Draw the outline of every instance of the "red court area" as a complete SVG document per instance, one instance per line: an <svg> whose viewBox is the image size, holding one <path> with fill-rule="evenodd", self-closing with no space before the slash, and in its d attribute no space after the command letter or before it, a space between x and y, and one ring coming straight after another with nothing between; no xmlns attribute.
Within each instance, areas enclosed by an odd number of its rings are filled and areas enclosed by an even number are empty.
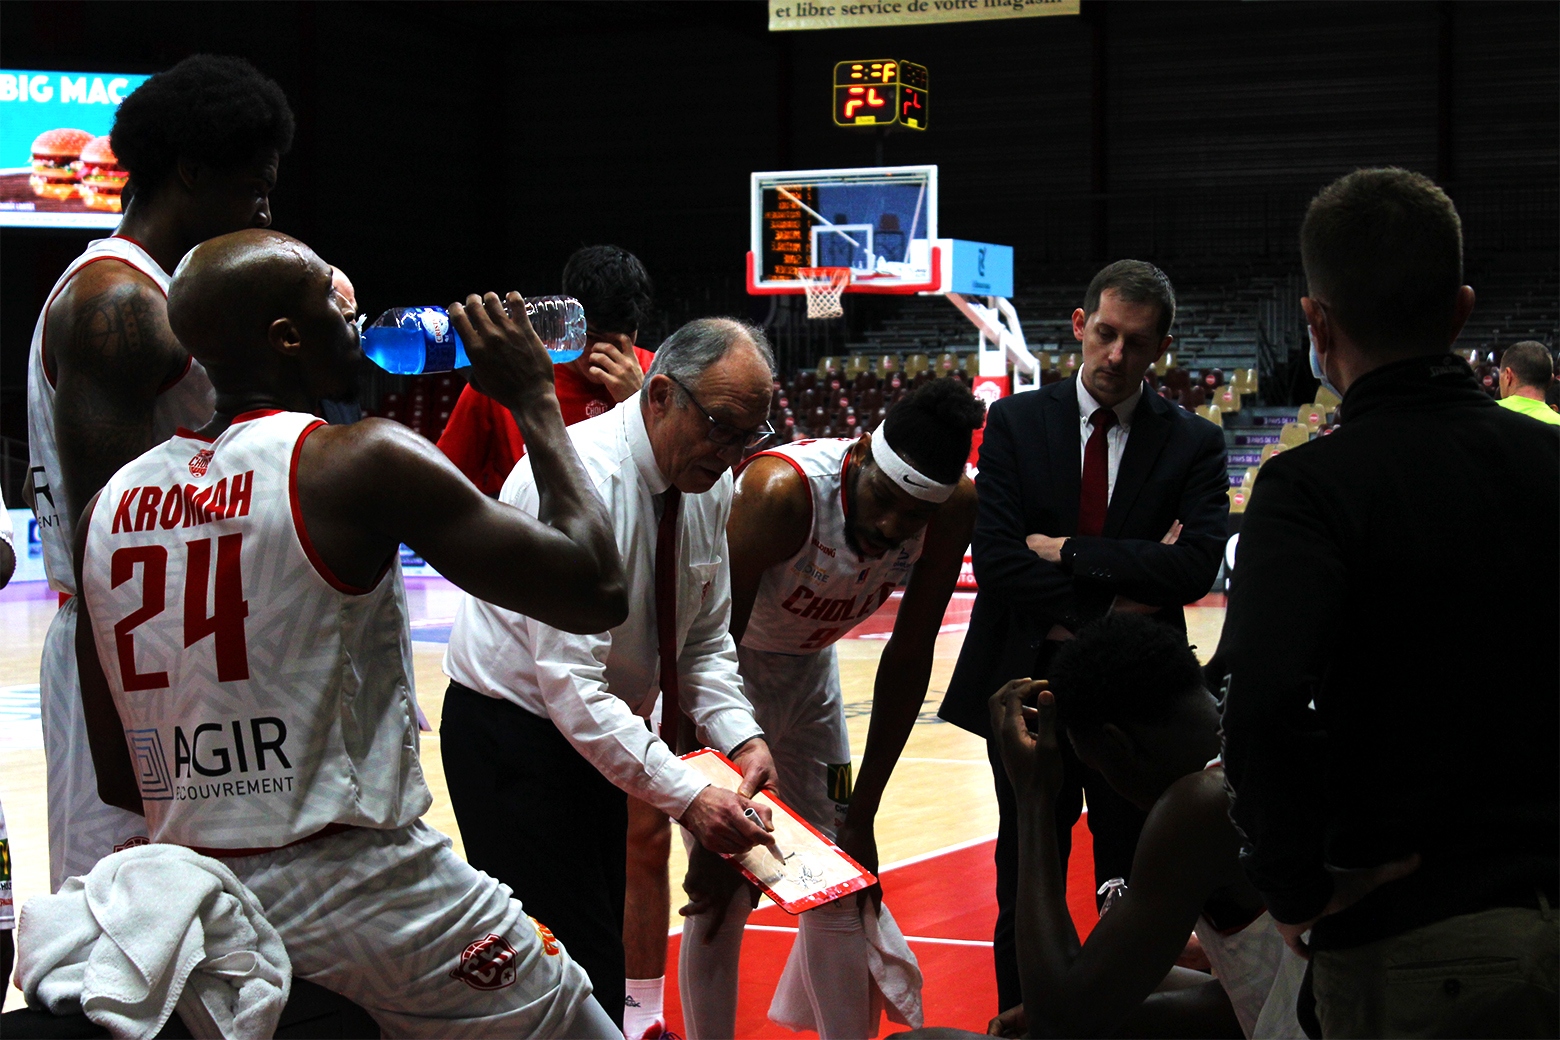
<svg viewBox="0 0 1560 1040"><path fill-rule="evenodd" d="M998 1008L990 942L996 915L993 838L926 857L881 872L886 901L915 953L924 976L923 1003L926 1025L951 1026L983 1032ZM767 1012L794 938L796 919L776 906L766 906L751 915L742 951L740 1000L736 1032L739 1038L814 1036L812 1032L795 1033L768 1020ZM1068 883L1069 905L1081 939L1096 923L1091 838L1084 817L1074 828ZM671 1031L683 1034L680 1000L676 986L676 967L681 935L671 936L666 984L666 1007ZM905 1029L884 1017L878 1037Z"/></svg>

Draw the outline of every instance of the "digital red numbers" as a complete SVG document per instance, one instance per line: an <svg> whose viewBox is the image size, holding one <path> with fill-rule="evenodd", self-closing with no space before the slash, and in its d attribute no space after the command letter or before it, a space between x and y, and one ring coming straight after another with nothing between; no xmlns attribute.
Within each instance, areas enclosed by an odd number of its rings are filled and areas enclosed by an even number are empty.
<svg viewBox="0 0 1560 1040"><path fill-rule="evenodd" d="M909 62L883 59L839 62L835 67L834 92L834 122L842 126L869 126L898 125L923 131L927 127L928 75L925 67Z"/></svg>

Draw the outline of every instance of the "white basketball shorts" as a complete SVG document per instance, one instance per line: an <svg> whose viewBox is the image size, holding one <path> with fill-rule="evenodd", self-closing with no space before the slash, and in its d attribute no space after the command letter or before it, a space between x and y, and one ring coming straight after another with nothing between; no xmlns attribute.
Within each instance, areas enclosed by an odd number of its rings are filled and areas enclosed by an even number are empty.
<svg viewBox="0 0 1560 1040"><path fill-rule="evenodd" d="M124 848L148 843L145 818L107 804L99 798L95 770L90 750L80 692L75 645L79 602L74 596L61 605L46 631L40 673L40 710L45 749L47 805L51 892L57 891L67 877L88 874L100 859Z"/></svg>
<svg viewBox="0 0 1560 1040"><path fill-rule="evenodd" d="M851 756L835 650L833 646L810 655L787 655L738 647L738 658L746 695L768 743L778 773L780 799L833 840L844 822L851 791Z"/></svg>
<svg viewBox="0 0 1560 1040"><path fill-rule="evenodd" d="M590 981L544 925L528 917L510 889L456 856L447 837L420 821L400 830L353 829L272 852L224 860L257 897L288 951L294 973L357 1002L377 1021L388 1037L556 1037L575 1027L593 1004Z"/></svg>

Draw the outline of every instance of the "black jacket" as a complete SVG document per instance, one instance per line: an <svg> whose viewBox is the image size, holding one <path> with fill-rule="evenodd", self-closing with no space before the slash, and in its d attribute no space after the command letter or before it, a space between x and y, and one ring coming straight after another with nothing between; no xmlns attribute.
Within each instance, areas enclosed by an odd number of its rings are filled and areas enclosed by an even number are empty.
<svg viewBox="0 0 1560 1040"><path fill-rule="evenodd" d="M1166 608L1155 617L1184 631L1183 605L1205 596L1216 577L1226 539L1228 501L1225 447L1221 429L1146 390L1132 414L1131 427L1101 536L1071 538L1072 569L1041 560L1024 542L1028 534L1071 535L1076 529L1081 479L1080 428L1075 377L998 401L990 410L979 457L977 520L971 546L979 590L960 657L939 716L983 737L988 733L987 699L1006 681L1029 674L1045 635L1055 623L1072 630L1106 612L1116 594ZM1177 519L1184 525L1176 545L1161 545L1162 538Z"/></svg>
<svg viewBox="0 0 1560 1040"><path fill-rule="evenodd" d="M1422 869L1317 924L1312 939L1319 948L1357 946L1455 915L1503 905L1537 905L1537 887L1555 899L1560 863L1560 430L1495 405L1463 362L1450 355L1412 359L1373 371L1349 386L1336 432L1274 458L1262 469L1245 516L1220 652L1231 672L1224 712L1226 774L1235 794L1232 815L1249 842L1244 865L1278 920L1299 924L1321 912L1333 889L1324 865L1366 868L1420 852Z"/></svg>

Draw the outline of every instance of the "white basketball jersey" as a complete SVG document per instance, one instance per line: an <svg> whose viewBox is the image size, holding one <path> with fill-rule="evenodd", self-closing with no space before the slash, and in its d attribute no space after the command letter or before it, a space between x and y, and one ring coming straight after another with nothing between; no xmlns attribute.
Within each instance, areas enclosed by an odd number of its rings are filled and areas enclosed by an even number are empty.
<svg viewBox="0 0 1560 1040"><path fill-rule="evenodd" d="M274 848L312 835L335 823L386 829L410 825L432 802L419 765L408 616L398 558L371 589L356 589L335 578L312 548L297 499L296 470L304 439L325 423L310 414L260 411L243 414L213 442L184 430L115 473L98 500L87 539L82 581L101 661L127 734L151 839L207 849Z"/></svg>
<svg viewBox="0 0 1560 1040"><path fill-rule="evenodd" d="M28 382L29 462L35 490L35 509L46 574L51 587L60 592L74 594L72 519L64 513L63 479L55 434L55 390L45 365L45 331L51 305L74 275L89 264L107 260L121 261L152 279L166 297L171 278L140 245L129 239L117 236L95 241L70 264L54 286L36 324L30 349ZM180 425L198 429L210 419L214 408L214 391L201 365L192 358L181 377L161 388L153 410L153 435L155 443L169 438Z"/></svg>
<svg viewBox="0 0 1560 1040"><path fill-rule="evenodd" d="M806 543L792 558L767 570L762 578L741 646L771 653L810 654L832 645L883 605L895 589L904 585L923 547L924 530L879 559L859 557L846 539L848 519L846 497L852 439L803 440L754 455L782 458L807 481L812 507L812 528Z"/></svg>

